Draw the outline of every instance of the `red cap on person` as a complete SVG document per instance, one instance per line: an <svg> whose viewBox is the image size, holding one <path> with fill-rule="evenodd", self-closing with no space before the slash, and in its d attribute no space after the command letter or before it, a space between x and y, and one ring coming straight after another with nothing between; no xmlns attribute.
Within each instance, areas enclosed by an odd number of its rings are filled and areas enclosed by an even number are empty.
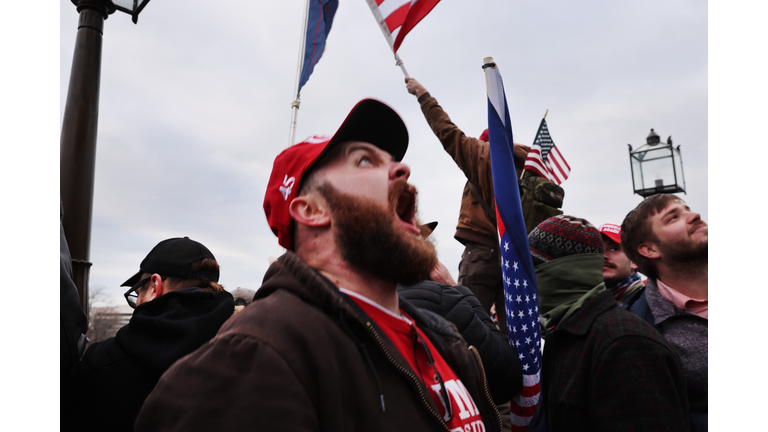
<svg viewBox="0 0 768 432"><path fill-rule="evenodd" d="M598 230L602 235L605 235L615 242L621 244L621 226L607 223L600 226Z"/></svg>
<svg viewBox="0 0 768 432"><path fill-rule="evenodd" d="M488 129L485 129L481 134L479 138L482 141L488 142L489 140L489 133Z"/></svg>
<svg viewBox="0 0 768 432"><path fill-rule="evenodd" d="M374 99L363 99L354 106L342 124L333 136L325 135L315 135L282 151L275 159L267 188L263 205L269 226L277 237L280 245L289 250L293 250L293 240L291 236L291 220L289 212L289 206L293 198L297 196L303 177L320 158L336 145L348 141L360 141L370 143L390 153L394 161L401 161L405 154L408 146L408 135L407 128L398 114L386 104Z"/></svg>

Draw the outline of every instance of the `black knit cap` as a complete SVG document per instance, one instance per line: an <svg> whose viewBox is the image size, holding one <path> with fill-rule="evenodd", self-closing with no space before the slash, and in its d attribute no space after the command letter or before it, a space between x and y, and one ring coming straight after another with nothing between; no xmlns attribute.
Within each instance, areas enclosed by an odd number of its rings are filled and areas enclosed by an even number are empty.
<svg viewBox="0 0 768 432"><path fill-rule="evenodd" d="M567 256L579 254L588 254L592 253L603 254L604 250L601 235L593 225L584 219L566 215L556 215L544 221L530 232L528 239L534 266L553 260Z"/></svg>
<svg viewBox="0 0 768 432"><path fill-rule="evenodd" d="M153 248L140 265L140 270L120 286L132 286L139 281L143 273L156 273L162 276L176 277L184 279L206 279L218 283L219 275L218 268L215 272L203 271L191 271L190 267L193 262L206 258L216 260L210 250L202 244L187 237L173 238L162 241Z"/></svg>

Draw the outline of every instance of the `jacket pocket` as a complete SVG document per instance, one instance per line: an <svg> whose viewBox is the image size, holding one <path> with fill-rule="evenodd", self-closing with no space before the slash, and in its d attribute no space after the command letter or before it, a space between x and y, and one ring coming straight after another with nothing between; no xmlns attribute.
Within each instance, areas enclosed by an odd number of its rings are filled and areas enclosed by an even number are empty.
<svg viewBox="0 0 768 432"><path fill-rule="evenodd" d="M489 262L493 261L497 257L492 248L488 247L487 250L477 250L467 251L466 258L468 263Z"/></svg>

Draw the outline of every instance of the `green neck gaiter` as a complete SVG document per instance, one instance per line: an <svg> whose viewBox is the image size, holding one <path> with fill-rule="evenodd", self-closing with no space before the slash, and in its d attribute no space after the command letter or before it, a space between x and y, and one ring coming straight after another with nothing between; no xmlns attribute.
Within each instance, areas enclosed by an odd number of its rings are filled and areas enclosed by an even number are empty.
<svg viewBox="0 0 768 432"><path fill-rule="evenodd" d="M535 267L540 311L546 320L546 327L559 326L563 323L587 301L605 289L603 281L602 268L604 258L603 254L577 254L553 260Z"/></svg>

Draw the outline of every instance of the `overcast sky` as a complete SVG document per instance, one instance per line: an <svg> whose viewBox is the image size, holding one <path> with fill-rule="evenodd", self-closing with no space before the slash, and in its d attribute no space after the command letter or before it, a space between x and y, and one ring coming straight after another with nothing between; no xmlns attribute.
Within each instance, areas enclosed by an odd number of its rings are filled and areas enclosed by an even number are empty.
<svg viewBox="0 0 768 432"><path fill-rule="evenodd" d="M760 409L758 397L730 397L738 382L754 384L761 356L734 354L732 348L754 346L748 320L760 314L741 312L745 304L766 304L765 290L752 288L764 263L762 226L751 221L763 213L764 128L768 93L764 19L767 7L758 1L644 0L611 1L443 0L406 38L399 52L410 74L420 80L463 130L476 137L486 126L485 78L480 67L485 56L495 58L504 80L516 142L530 144L545 110L552 137L573 168L565 185L564 211L595 223L619 222L641 199L632 193L627 144L641 145L651 128L681 145L688 193L682 197L714 227L714 316L712 368L712 387L727 391L719 401L735 405L718 419L732 427ZM222 283L228 288L259 288L269 256L280 252L262 211L263 195L273 159L287 145L304 0L286 0L277 2L152 0L135 26L127 15L117 12L105 22L91 261L91 287L103 287L122 303L120 284L133 273L149 250L164 238L187 235L209 246L222 265ZM54 291L58 278L58 142L79 16L69 0L58 0L59 9L37 2L10 2L0 15L3 59L0 128L3 138L3 233L7 291L21 287L22 299ZM414 97L408 94L389 48L364 0L342 0L324 54L303 91L296 138L334 132L352 106L364 96L382 99L400 113L409 129L412 143L404 161L412 167L412 181L420 190L422 220L440 222L435 234L440 257L456 277L462 246L453 239L464 178L430 131ZM0 409L4 424L28 425L56 421L39 416L39 406L57 404L57 393L38 390L59 378L51 359L55 357L56 298L50 294L32 321L24 304L0 315L9 347L28 346L33 336L40 355L10 356L6 371L25 371L14 376L16 403ZM708 138L714 143L713 214L709 220L708 183Z"/></svg>
<svg viewBox="0 0 768 432"><path fill-rule="evenodd" d="M274 156L287 147L304 1L258 2L217 1L215 8L205 2L151 1L135 26L127 15L117 12L105 22L91 252L91 287L103 287L122 304L120 284L135 272L148 251L161 240L184 235L208 245L221 265L221 282L228 288L259 288L270 256L281 253L261 207ZM564 213L586 218L594 224L618 223L641 199L633 194L627 144L642 145L651 129L681 145L689 205L708 220L707 151L707 4L701 1L588 1L580 2L498 1L468 2L444 0L408 35L398 52L410 75L420 80L467 135L476 136L488 125L485 80L481 67L484 56L494 57L504 78L515 142L531 145L545 110L552 138L573 169L565 184ZM322 133L332 134L358 99L371 96L387 103L401 115L410 131L410 149L404 160L412 169L411 182L419 188L421 220L439 222L435 235L439 256L456 278L462 247L453 237L465 178L428 128L415 97L406 92L403 76L365 1L341 1L323 56L302 91L296 139ZM63 116L78 17L75 7L62 7L60 17L60 111Z"/></svg>

